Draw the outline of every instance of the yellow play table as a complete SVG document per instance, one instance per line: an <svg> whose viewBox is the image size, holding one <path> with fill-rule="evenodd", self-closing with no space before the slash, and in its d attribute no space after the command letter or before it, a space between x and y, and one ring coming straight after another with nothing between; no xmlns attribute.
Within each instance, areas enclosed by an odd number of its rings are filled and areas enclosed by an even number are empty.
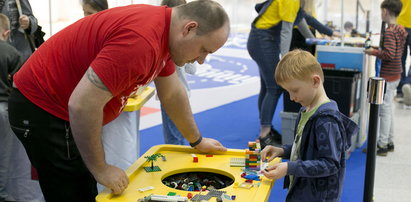
<svg viewBox="0 0 411 202"><path fill-rule="evenodd" d="M246 202L260 202L267 201L275 181L266 178L262 176L260 181L253 181L254 186L248 189L235 186L235 184L240 184L246 180L240 176L242 172L242 167L230 167L230 158L245 158L245 150L234 149L230 149L226 152L214 152L212 157L208 157L204 154L199 153L198 151L187 146L173 145L159 145L151 148L126 170L130 183L127 189L120 195L116 196L111 194L111 190L106 189L95 198L97 202L115 201L130 202L135 202L139 199L151 194L162 195L166 195L170 192L174 192L178 195L186 197L188 193L192 193L193 196L199 193L198 191L189 191L173 189L163 184L162 180L167 177L175 174L189 172L210 172L224 175L234 179L234 184L219 190L226 191L226 194L236 196L235 201ZM160 167L162 171L156 172L146 172L143 167L149 167L150 165L143 156L149 156L156 153L160 153L166 157L166 162L160 158L153 164ZM138 188L145 188L153 185L154 189L142 192ZM194 164L192 153L198 157L198 162ZM269 164L280 163L279 157ZM209 201L216 201L214 198ZM205 195L204 191L202 194Z"/></svg>

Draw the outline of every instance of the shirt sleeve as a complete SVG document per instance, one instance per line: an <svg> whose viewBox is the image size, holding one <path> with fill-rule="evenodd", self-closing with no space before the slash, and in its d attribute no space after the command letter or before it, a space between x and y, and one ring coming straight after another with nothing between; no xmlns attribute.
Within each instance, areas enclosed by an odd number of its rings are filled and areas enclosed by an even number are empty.
<svg viewBox="0 0 411 202"><path fill-rule="evenodd" d="M100 51L90 65L101 80L115 97L125 90L136 84L145 85L146 83L153 74L151 70L154 64L153 59L155 56L155 52L152 47L145 39L130 30L124 29L113 33L111 38L107 40Z"/></svg>
<svg viewBox="0 0 411 202"><path fill-rule="evenodd" d="M374 55L381 59L386 60L390 60L390 61L394 60L395 56L396 48L396 41L394 35L394 34L391 30L389 31L387 30L384 34L384 46L382 49L372 53Z"/></svg>
<svg viewBox="0 0 411 202"><path fill-rule="evenodd" d="M159 76L164 77L168 76L175 72L176 66L173 61L169 58L165 66L161 72L160 72Z"/></svg>
<svg viewBox="0 0 411 202"><path fill-rule="evenodd" d="M32 9L28 1L27 0L23 0L19 2L21 2L22 10L22 12L23 14L28 16L30 21L30 34L33 34L37 29L38 24L37 23L37 18L35 18L32 12Z"/></svg>

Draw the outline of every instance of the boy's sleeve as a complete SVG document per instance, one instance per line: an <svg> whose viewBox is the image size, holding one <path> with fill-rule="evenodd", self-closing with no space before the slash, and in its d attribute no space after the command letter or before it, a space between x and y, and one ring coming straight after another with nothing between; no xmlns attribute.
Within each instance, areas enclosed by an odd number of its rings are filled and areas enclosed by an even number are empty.
<svg viewBox="0 0 411 202"><path fill-rule="evenodd" d="M324 117L320 124L318 120L314 130L316 131L314 135L316 140L316 148L314 148L318 154L318 158L313 160L308 160L304 161L300 160L294 161L288 163L288 174L300 177L324 177L332 175L338 172L341 166L341 161L340 163L342 152L342 142L341 133L338 124L334 118L328 117Z"/></svg>
<svg viewBox="0 0 411 202"><path fill-rule="evenodd" d="M12 51L13 53L13 58L9 61L10 63L8 65L8 74L11 75L15 74L20 68L23 63L23 60L19 52L13 48L13 49L9 51Z"/></svg>
<svg viewBox="0 0 411 202"><path fill-rule="evenodd" d="M290 159L292 147L292 145L285 145L282 147L284 151L282 158L285 159Z"/></svg>
<svg viewBox="0 0 411 202"><path fill-rule="evenodd" d="M387 30L384 35L384 46L382 50L376 50L371 54L383 60L394 60L396 48L396 41L393 32Z"/></svg>

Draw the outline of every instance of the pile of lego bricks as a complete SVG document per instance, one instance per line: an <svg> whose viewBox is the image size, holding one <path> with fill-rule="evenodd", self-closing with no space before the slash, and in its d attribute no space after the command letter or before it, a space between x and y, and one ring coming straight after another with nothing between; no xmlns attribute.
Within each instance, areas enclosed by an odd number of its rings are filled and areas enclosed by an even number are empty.
<svg viewBox="0 0 411 202"><path fill-rule="evenodd" d="M224 188L233 184L234 180L226 176L219 174L215 173L203 172L189 172L183 173L173 175L166 178L161 182L171 188L180 190L193 191L203 191L207 190L220 189Z"/></svg>

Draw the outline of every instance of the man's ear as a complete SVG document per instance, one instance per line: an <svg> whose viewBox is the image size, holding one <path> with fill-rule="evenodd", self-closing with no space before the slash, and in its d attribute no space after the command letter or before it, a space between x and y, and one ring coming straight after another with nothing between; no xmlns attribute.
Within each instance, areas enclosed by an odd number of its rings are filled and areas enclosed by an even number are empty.
<svg viewBox="0 0 411 202"><path fill-rule="evenodd" d="M187 36L190 32L192 32L196 33L198 27L198 23L195 21L190 21L186 23L184 27L183 36Z"/></svg>

